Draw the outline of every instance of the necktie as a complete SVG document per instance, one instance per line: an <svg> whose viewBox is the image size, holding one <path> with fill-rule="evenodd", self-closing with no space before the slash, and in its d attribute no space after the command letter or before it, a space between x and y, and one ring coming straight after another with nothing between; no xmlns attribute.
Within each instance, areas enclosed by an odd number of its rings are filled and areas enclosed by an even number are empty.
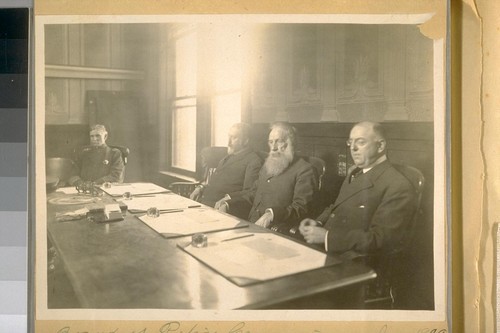
<svg viewBox="0 0 500 333"><path fill-rule="evenodd" d="M363 174L363 170L359 168L355 168L351 174L350 181L351 182L353 181L358 177Z"/></svg>

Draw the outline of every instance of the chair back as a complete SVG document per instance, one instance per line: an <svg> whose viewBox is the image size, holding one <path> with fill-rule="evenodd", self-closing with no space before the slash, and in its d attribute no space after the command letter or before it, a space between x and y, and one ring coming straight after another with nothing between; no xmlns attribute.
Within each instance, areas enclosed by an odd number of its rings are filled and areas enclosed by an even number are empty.
<svg viewBox="0 0 500 333"><path fill-rule="evenodd" d="M412 237L415 233L414 230L416 227L418 217L421 213L421 207L422 195L425 183L425 179L421 171L414 167L408 165L398 164L393 164L393 167L407 179L412 185L414 189L417 200L416 201L416 206L415 213L412 220L411 229L411 233Z"/></svg>
<svg viewBox="0 0 500 333"><path fill-rule="evenodd" d="M326 164L324 160L318 157L313 156L309 156L305 158L312 166L313 166L318 185L318 191L321 190L322 186L322 180L325 174L326 170Z"/></svg>
<svg viewBox="0 0 500 333"><path fill-rule="evenodd" d="M70 178L73 167L73 161L69 158L56 157L46 158L46 173L47 177L53 177L57 178L60 182L66 182Z"/></svg>
<svg viewBox="0 0 500 333"><path fill-rule="evenodd" d="M122 158L124 165L127 165L128 159L129 153L130 155L130 150L129 148L124 146L111 145L108 147L113 148L120 150Z"/></svg>
<svg viewBox="0 0 500 333"><path fill-rule="evenodd" d="M199 183L209 184L210 180L216 169L219 163L227 154L227 147L217 146L213 146L209 147L206 147L201 150L201 162L203 173L200 182L183 181L173 182L169 185L169 189L175 193L185 197L189 197L191 193L195 190L196 185L201 184Z"/></svg>
<svg viewBox="0 0 500 333"><path fill-rule="evenodd" d="M413 186L417 195L418 199L418 207L420 206L421 198L423 190L425 183L425 179L421 171L411 166L407 165L397 164L393 164L393 167L404 176L408 179L408 180Z"/></svg>

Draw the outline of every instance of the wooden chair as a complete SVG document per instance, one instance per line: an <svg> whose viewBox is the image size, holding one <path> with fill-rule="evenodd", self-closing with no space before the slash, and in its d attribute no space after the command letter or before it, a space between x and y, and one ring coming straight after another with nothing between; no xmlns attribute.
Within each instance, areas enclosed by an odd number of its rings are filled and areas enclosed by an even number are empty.
<svg viewBox="0 0 500 333"><path fill-rule="evenodd" d="M307 156L303 158L310 163L313 167L315 171L315 175L317 182L318 186L317 191L321 191L322 187L322 180L325 174L326 170L326 164L324 160L318 157L312 156Z"/></svg>
<svg viewBox="0 0 500 333"><path fill-rule="evenodd" d="M113 145L112 147L111 145L108 147L117 149L121 152L121 156L125 166L128 162L128 157L130 154L130 150L128 147L122 146Z"/></svg>
<svg viewBox="0 0 500 333"><path fill-rule="evenodd" d="M201 162L203 170L203 175L201 181L195 182L174 182L169 185L169 189L175 193L188 198L198 184L209 184L210 180L216 169L219 163L227 154L227 147L215 146L203 148L201 152Z"/></svg>

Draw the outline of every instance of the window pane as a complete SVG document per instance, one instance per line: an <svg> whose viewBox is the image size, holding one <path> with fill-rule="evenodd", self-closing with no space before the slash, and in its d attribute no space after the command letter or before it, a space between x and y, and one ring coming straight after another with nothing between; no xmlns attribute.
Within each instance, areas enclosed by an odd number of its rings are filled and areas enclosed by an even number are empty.
<svg viewBox="0 0 500 333"><path fill-rule="evenodd" d="M239 92L214 97L212 101L212 144L216 146L227 146L229 128L235 123L241 122L241 93Z"/></svg>
<svg viewBox="0 0 500 333"><path fill-rule="evenodd" d="M196 167L196 107L188 107L182 108L174 109L172 117L172 138L173 142L172 149L172 166L190 171L195 171Z"/></svg>
<svg viewBox="0 0 500 333"><path fill-rule="evenodd" d="M176 67L175 71L176 75L176 97L188 96L192 96L196 95L197 79L197 46L196 35L195 33L191 33L176 40L175 47Z"/></svg>

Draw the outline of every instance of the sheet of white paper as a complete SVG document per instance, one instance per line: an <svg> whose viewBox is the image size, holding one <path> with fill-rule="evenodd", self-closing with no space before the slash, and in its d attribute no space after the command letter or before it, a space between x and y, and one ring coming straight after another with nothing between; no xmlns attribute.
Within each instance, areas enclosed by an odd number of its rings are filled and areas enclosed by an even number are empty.
<svg viewBox="0 0 500 333"><path fill-rule="evenodd" d="M74 187L65 187L59 188L55 191L58 192L60 192L66 194L76 194L79 192L75 189L77 188L73 186Z"/></svg>
<svg viewBox="0 0 500 333"><path fill-rule="evenodd" d="M256 233L249 237L239 238L225 241L221 240L246 235L251 235L251 233L240 233L231 236L221 237L209 237L208 247L202 248L196 248L188 245L185 250L226 277L233 278L246 278L259 281L280 277L323 267L327 258L326 254L320 252L293 241L271 233Z"/></svg>
<svg viewBox="0 0 500 333"><path fill-rule="evenodd" d="M229 229L237 227L240 222L239 220L221 213L209 208L193 208L179 212L162 214L158 217L154 217L142 216L138 218L159 233L165 234L188 235L198 233Z"/></svg>
<svg viewBox="0 0 500 333"><path fill-rule="evenodd" d="M124 192L129 192L133 195L142 194L149 194L156 193L165 192L169 191L155 184L151 183L132 183L128 184L124 183L112 183L110 188L105 188L101 185L101 189L110 195L115 196L121 196Z"/></svg>
<svg viewBox="0 0 500 333"><path fill-rule="evenodd" d="M133 197L129 200L123 200L123 202L127 204L129 210L147 210L148 208L155 207L159 209L186 209L191 206L200 206L200 204L194 201L184 197L173 194L156 194L151 197Z"/></svg>

